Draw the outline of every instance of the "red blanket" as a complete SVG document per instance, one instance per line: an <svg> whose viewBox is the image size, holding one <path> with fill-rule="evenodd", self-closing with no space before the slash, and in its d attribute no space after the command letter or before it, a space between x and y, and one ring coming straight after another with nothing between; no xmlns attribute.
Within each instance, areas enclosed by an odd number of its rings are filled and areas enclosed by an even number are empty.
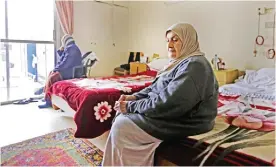
<svg viewBox="0 0 276 167"><path fill-rule="evenodd" d="M56 82L46 94L50 96L55 95L60 97L67 101L71 108L76 111L74 118L77 128L75 135L75 137L82 138L94 138L99 136L111 128L111 123L114 117L116 112L113 108L115 103L119 98L121 94L131 94L135 92L139 91L151 84L155 77L156 73L152 72L146 72L139 75L126 76L122 77L107 77L84 79L76 79Z"/></svg>

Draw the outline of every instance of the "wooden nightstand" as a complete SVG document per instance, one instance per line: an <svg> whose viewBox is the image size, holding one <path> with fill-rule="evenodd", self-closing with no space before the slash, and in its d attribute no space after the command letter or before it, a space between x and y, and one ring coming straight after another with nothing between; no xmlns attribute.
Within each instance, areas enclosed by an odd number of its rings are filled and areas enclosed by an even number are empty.
<svg viewBox="0 0 276 167"><path fill-rule="evenodd" d="M130 65L130 74L135 74L147 71L147 64L138 62L131 62Z"/></svg>
<svg viewBox="0 0 276 167"><path fill-rule="evenodd" d="M219 86L221 86L227 84L233 83L238 77L239 75L239 71L236 69L228 69L224 70L214 70L215 75L219 84Z"/></svg>

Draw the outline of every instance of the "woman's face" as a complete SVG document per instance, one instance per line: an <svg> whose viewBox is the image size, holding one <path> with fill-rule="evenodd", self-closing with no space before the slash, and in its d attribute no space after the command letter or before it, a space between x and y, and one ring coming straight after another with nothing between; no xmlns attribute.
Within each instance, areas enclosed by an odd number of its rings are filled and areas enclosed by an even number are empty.
<svg viewBox="0 0 276 167"><path fill-rule="evenodd" d="M182 42L180 39L174 32L170 31L167 34L166 38L167 44L168 53L168 57L172 59L175 59L181 56L181 52Z"/></svg>

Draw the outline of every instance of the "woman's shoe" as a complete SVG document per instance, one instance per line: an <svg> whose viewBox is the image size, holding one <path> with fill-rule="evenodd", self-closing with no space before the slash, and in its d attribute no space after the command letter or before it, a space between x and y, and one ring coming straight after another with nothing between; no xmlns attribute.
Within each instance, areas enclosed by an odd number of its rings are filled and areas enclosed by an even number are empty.
<svg viewBox="0 0 276 167"><path fill-rule="evenodd" d="M25 99L14 102L13 104L28 104L32 102L38 102L38 101L32 98L28 98L30 99Z"/></svg>
<svg viewBox="0 0 276 167"><path fill-rule="evenodd" d="M52 104L50 100L45 100L45 103L37 106L41 109L45 108L49 108L52 107Z"/></svg>

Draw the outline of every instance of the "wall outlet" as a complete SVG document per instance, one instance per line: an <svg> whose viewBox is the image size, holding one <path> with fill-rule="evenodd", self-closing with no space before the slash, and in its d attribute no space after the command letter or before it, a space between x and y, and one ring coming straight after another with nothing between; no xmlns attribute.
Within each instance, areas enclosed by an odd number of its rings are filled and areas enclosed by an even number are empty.
<svg viewBox="0 0 276 167"><path fill-rule="evenodd" d="M265 22L265 28L274 28L275 26L274 22Z"/></svg>

